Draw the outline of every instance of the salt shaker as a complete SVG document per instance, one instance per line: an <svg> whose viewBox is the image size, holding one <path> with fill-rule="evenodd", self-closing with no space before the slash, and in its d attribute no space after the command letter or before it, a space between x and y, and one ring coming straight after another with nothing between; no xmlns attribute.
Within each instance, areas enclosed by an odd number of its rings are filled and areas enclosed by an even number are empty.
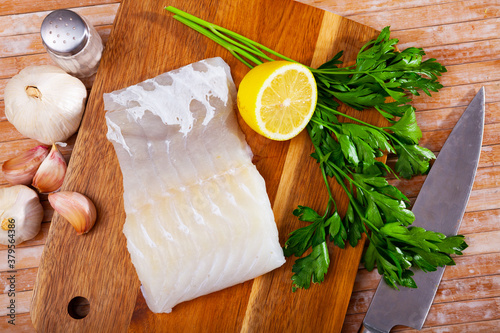
<svg viewBox="0 0 500 333"><path fill-rule="evenodd" d="M56 10L47 15L43 21L41 27L41 36L43 44L52 60L64 70L70 74L80 78L89 77L96 73L101 57L103 49L103 44L99 35L93 26L83 17L72 11L63 9L64 10Z"/></svg>

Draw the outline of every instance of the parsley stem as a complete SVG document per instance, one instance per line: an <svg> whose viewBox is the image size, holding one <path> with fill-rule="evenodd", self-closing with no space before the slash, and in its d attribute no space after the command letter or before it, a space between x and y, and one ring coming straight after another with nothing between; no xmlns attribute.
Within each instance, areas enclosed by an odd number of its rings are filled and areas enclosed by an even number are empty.
<svg viewBox="0 0 500 333"><path fill-rule="evenodd" d="M317 117L312 117L310 121L322 126L326 128L332 132L336 135L339 133L328 123L322 120L321 118Z"/></svg>
<svg viewBox="0 0 500 333"><path fill-rule="evenodd" d="M374 225L367 219L365 217L353 195L347 188L347 187L343 182L339 182L348 196L350 200L350 202L353 206L356 211L363 221L365 223L369 225L372 230L379 232L379 229ZM350 183L356 187L358 191L364 191L361 185L355 181L339 167L334 163L329 163L336 171L339 174L345 179L347 179ZM363 227L366 232L366 229L363 225ZM365 193L369 195L366 191Z"/></svg>
<svg viewBox="0 0 500 333"><path fill-rule="evenodd" d="M330 215L330 211L332 203L333 203L334 207L334 212L338 211L337 210L336 202L331 197L328 201L326 211L325 209L325 214L321 217L324 219L328 219L326 218Z"/></svg>
<svg viewBox="0 0 500 333"><path fill-rule="evenodd" d="M350 202L350 203L354 208L364 223L369 225L372 230L375 229L378 233L378 228L373 225L369 220L365 218L362 211L354 197L347 187L343 182L339 182L339 183L342 187L347 195L348 195ZM363 224L362 226L366 234L368 235L366 228ZM350 181L352 181L353 180L349 177L347 176L343 177L346 178ZM355 187L359 190L360 190L358 186Z"/></svg>
<svg viewBox="0 0 500 333"><path fill-rule="evenodd" d="M338 172L339 173L352 184L358 188L362 188L363 187L359 184L346 173L341 169L343 168L338 167L335 163L331 163L331 166L337 170Z"/></svg>
<svg viewBox="0 0 500 333"><path fill-rule="evenodd" d="M353 184L357 187L360 187L360 185L350 178L347 174L343 172L343 170L334 163L329 163L330 167L331 165L335 170L332 171L336 173L336 178L340 179L342 178L347 179ZM354 198L352 194L349 190L344 182L338 182L344 190L349 197L349 198L351 202L355 202ZM360 212L358 208L358 207L355 207L358 212L359 214ZM362 216L362 214L359 215Z"/></svg>
<svg viewBox="0 0 500 333"><path fill-rule="evenodd" d="M365 224L369 225L371 230L375 230L377 233L380 230L367 219L365 218L363 213L352 193L348 190L346 185L342 182L338 182L343 188L345 192L348 196L350 200L350 202L356 211L359 216ZM342 171L343 170L332 163L331 163L337 170L340 173L345 177L342 178L346 179L357 188L358 191L363 191L362 187L350 177L345 173ZM362 226L366 234L368 235L365 225L363 224Z"/></svg>
<svg viewBox="0 0 500 333"><path fill-rule="evenodd" d="M325 109L335 114L342 116L346 118L357 122L368 127L375 129L383 133L383 134L387 134L387 132L382 130L382 128L365 122L354 117L350 116L346 114L331 108L323 104L318 103L317 105L320 107Z"/></svg>
<svg viewBox="0 0 500 333"><path fill-rule="evenodd" d="M345 75L360 74L364 74L368 75L371 73L384 72L388 70L386 69L375 69L367 71L353 71L349 69L355 66L351 66L349 67L345 67L339 68L335 70L321 69L312 69L313 74L318 74L339 75Z"/></svg>
<svg viewBox="0 0 500 333"><path fill-rule="evenodd" d="M335 206L335 210L337 210L337 207L334 199L332 194L330 185L328 181L324 166L325 161L324 160L325 155L324 155L319 147L315 145L314 141L313 140L313 145L315 149L315 150L320 158L320 167L322 174L329 196L330 200L333 201L333 202ZM310 137L312 137L311 129L310 126L307 126L307 130Z"/></svg>

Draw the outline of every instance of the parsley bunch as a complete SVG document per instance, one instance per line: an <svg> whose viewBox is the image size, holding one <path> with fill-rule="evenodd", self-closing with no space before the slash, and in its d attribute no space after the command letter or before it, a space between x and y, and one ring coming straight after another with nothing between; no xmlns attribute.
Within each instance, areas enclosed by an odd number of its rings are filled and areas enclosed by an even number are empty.
<svg viewBox="0 0 500 333"><path fill-rule="evenodd" d="M421 48L409 48L399 52L394 48L399 40L390 38L390 29L386 26L377 38L369 42L359 51L355 65L348 67L340 67L342 51L317 69L309 68L315 77L318 90L318 101L313 117L306 127L314 147L314 152L311 156L316 159L321 170L329 197L323 216L309 207L299 206L293 213L300 220L310 224L291 233L284 247L285 256L294 256L298 258L293 266L292 289L309 288L311 282L322 282L330 264L328 241L344 249L347 242L354 247L365 233L370 242L363 259L366 268L371 271L376 265L379 272L390 286L416 287L411 268L418 268L427 271L435 271L438 266L453 265L452 254L460 254L467 246L463 236L447 237L443 234L411 226L415 218L409 207L409 200L402 192L387 182L386 176L390 173L407 178L427 172L430 160L436 158L432 152L418 145L422 135L416 121L415 110L411 105L407 94L419 95L420 90L429 95L443 87L437 79L446 69L434 59L422 60L425 53ZM222 27L207 22L173 7L166 7L167 11L175 13L174 18L206 36L224 47L239 60L251 68L266 61L273 61L273 56L289 61L295 61L245 37ZM374 108L388 120L390 126L380 127L372 125L338 111L339 101L358 110ZM349 198L348 210L343 218L339 215L329 183L329 178L335 178ZM394 170L375 159L386 153L396 154L398 159ZM347 118L350 122L341 122L338 117Z"/></svg>

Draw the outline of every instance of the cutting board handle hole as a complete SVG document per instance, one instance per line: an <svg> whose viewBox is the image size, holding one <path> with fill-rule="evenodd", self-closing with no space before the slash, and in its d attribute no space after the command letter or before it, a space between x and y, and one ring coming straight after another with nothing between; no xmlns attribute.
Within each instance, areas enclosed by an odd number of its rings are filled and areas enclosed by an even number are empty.
<svg viewBox="0 0 500 333"><path fill-rule="evenodd" d="M90 303L85 297L77 296L72 299L68 304L68 313L72 318L77 319L81 319L86 317L90 311Z"/></svg>

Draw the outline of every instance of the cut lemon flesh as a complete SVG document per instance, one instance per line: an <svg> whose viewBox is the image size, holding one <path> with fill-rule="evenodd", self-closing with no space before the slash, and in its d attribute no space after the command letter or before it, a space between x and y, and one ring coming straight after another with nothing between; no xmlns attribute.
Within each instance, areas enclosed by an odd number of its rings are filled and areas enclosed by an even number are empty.
<svg viewBox="0 0 500 333"><path fill-rule="evenodd" d="M246 123L254 130L265 137L275 140L288 140L299 134L306 126L313 114L317 100L317 92L316 83L313 75L308 68L300 64L284 61L274 61L261 64L254 68L245 76L240 84L237 101L240 114Z"/></svg>

